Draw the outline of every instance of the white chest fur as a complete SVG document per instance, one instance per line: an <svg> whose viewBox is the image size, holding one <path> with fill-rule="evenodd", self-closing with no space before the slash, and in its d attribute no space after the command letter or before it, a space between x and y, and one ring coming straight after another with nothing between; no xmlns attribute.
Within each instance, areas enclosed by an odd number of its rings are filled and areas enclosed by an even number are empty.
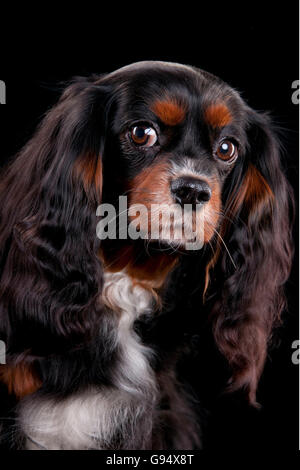
<svg viewBox="0 0 300 470"><path fill-rule="evenodd" d="M20 415L21 426L27 437L27 449L43 448L48 449L102 449L109 448L116 434L125 440L130 441L130 435L139 420L143 420L148 423L144 428L151 435L151 410L154 405L156 396L156 386L153 372L148 362L153 351L143 345L133 328L134 321L143 313L150 313L152 298L151 294L140 286L134 286L128 276L122 273L106 273L103 294L103 301L111 309L117 312L115 346L119 352L119 358L113 372L113 386L104 388L93 386L83 392L72 395L60 401L45 399L28 399L21 408Z"/></svg>
<svg viewBox="0 0 300 470"><path fill-rule="evenodd" d="M105 275L105 280L103 292L103 301L114 310L120 310L117 339L118 344L122 351L121 356L121 363L115 372L115 378L117 387L133 394L142 393L153 392L153 379L152 372L149 366L149 360L152 353L151 349L142 345L139 338L133 329L134 321L142 314L151 313L152 295L146 290L139 286L133 286L130 278L125 273L109 273Z"/></svg>

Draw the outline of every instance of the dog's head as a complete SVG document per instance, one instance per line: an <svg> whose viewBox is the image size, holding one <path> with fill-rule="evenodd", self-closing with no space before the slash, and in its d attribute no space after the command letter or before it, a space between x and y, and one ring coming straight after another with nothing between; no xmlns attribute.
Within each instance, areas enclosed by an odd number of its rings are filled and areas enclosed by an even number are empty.
<svg viewBox="0 0 300 470"><path fill-rule="evenodd" d="M290 189L281 167L279 145L268 117L251 109L236 91L214 76L192 67L160 62L141 62L104 76L77 80L66 89L57 105L47 115L38 131L3 177L1 185L2 219L0 241L2 253L1 314L2 335L12 351L29 350L33 356L46 349L58 349L74 344L94 328L101 315L102 262L126 270L135 280L151 282L153 287L160 287L168 271L174 264L174 256L163 251L166 245L184 250L192 243L198 242L197 249L212 247L210 259L203 268L206 277L205 290L212 288L215 300L212 311L214 333L218 345L233 369L233 387L246 387L251 401L255 401L256 386L265 359L267 343L274 323L279 317L284 305L283 285L289 274L291 262ZM143 243L162 242L161 254L136 256L134 236L125 241L121 252L114 252L115 259L108 258L96 233L97 221L96 210L102 204L118 205L118 196L127 196L125 229L132 223L142 235ZM122 213L118 208L109 223L121 219Z"/></svg>
<svg viewBox="0 0 300 470"><path fill-rule="evenodd" d="M256 114L249 109L236 92L220 80L209 74L193 68L175 64L148 62L126 67L104 78L102 82L110 85L114 91L111 96L108 131L106 135L106 147L103 152L103 169L104 175L103 202L115 201L118 195L125 194L128 198L129 220L135 220L143 237L151 241L158 240L179 248L194 247L188 242L199 241L193 246L200 248L217 234L223 215L222 194L225 180L231 177L233 171L240 171L243 166L250 165L246 162L247 128Z"/></svg>

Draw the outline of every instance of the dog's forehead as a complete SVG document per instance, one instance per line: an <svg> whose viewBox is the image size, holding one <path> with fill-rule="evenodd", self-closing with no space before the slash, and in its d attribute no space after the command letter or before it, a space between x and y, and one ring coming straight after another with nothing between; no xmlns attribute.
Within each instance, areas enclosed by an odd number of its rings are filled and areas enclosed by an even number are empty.
<svg viewBox="0 0 300 470"><path fill-rule="evenodd" d="M134 64L127 66L112 73L109 78L117 81L123 88L128 90L129 94L141 97L158 98L165 94L176 96L187 99L192 95L198 98L211 88L215 88L217 82L221 90L222 89L221 82L224 86L226 84L219 79L201 70L188 66L175 63L159 62L150 62L152 61Z"/></svg>
<svg viewBox="0 0 300 470"><path fill-rule="evenodd" d="M122 68L112 74L111 78L118 83L124 107L133 111L139 110L143 107L149 109L162 121L167 125L175 125L182 122L189 111L201 110L206 121L212 127L222 127L231 122L233 112L242 107L242 101L238 94L229 86L217 77L202 70L180 64L160 62L142 62Z"/></svg>

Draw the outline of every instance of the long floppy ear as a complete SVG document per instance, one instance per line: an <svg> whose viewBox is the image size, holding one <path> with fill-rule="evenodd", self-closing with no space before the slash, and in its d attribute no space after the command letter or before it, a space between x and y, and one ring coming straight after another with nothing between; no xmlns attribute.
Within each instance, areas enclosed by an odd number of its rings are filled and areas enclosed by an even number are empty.
<svg viewBox="0 0 300 470"><path fill-rule="evenodd" d="M245 389L250 402L255 405L257 384L265 362L268 343L271 337L273 326L280 322L280 315L285 305L284 284L289 275L292 261L291 210L293 206L293 196L280 164L280 147L267 116L250 111L249 115L248 140L248 148L230 178L225 189L224 220L221 229L228 251L223 250L215 264L214 275L220 288L212 310L213 329L217 346L227 359L231 367L232 373L229 389L234 390L241 388Z"/></svg>
<svg viewBox="0 0 300 470"><path fill-rule="evenodd" d="M100 202L102 186L101 155L104 147L105 125L110 90L99 81L79 79L66 89L58 103L45 117L40 127L32 139L1 177L0 189L1 211L0 236L1 272L0 293L0 336L6 343L8 352L13 355L26 351L31 357L59 351L68 344L78 344L88 335L99 315L99 296L102 280L101 265L97 255L98 245L96 235L96 207Z"/></svg>

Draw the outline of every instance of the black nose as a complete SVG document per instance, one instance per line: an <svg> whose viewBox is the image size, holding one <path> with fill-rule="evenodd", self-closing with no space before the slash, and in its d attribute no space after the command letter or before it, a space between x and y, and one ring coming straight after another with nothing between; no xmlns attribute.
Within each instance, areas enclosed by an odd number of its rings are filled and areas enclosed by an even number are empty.
<svg viewBox="0 0 300 470"><path fill-rule="evenodd" d="M183 206L185 204L191 204L194 206L197 204L202 204L208 202L211 197L211 191L210 187L206 181L193 177L180 177L180 178L173 180L171 184L171 191L174 198L176 202Z"/></svg>

